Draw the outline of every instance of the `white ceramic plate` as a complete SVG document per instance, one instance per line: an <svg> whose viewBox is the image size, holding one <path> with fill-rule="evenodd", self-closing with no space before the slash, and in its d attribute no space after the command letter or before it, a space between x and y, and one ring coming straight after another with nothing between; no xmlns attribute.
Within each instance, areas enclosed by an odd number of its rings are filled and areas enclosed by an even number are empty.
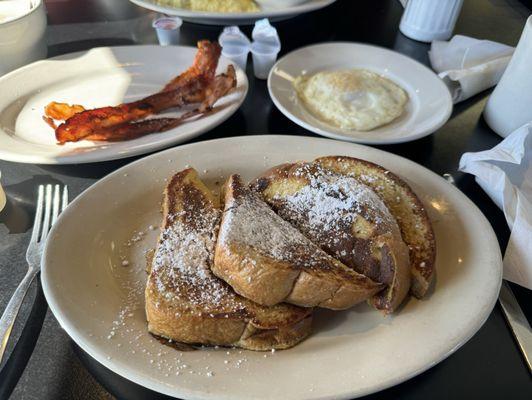
<svg viewBox="0 0 532 400"><path fill-rule="evenodd" d="M251 24L259 19L268 18L273 21L285 19L326 7L335 2L337 0L309 0L303 4L281 7L263 6L259 12L245 13L232 13L204 12L194 11L163 5L153 0L129 0L139 6L161 13L178 16L187 21L212 25L240 25Z"/></svg>
<svg viewBox="0 0 532 400"><path fill-rule="evenodd" d="M389 144L411 141L429 135L441 127L450 117L452 110L452 101L449 91L439 77L426 67L414 60L396 52L383 48L356 43L326 43L302 48L290 53L277 62L270 73L268 87L272 100L282 113L297 124L320 135L337 139L368 144ZM325 70L346 69L348 68L362 68L370 70L389 78L407 91L409 99L405 113L396 120L386 125L367 132L361 132L336 128L315 118L298 99L292 83L295 78L303 73L311 74Z"/></svg>
<svg viewBox="0 0 532 400"><path fill-rule="evenodd" d="M139 160L113 173L88 189L68 207L50 234L44 256L42 275L43 286L50 308L64 329L89 354L106 367L134 382L159 392L181 398L210 399L334 399L357 397L395 385L428 369L458 349L481 327L493 308L501 283L502 262L498 243L490 225L474 204L456 188L432 172L404 158L371 148L332 140L289 136L247 136L198 143L177 147ZM364 304L344 312L316 311L313 336L291 350L266 353L230 349L209 349L180 353L159 343L146 332L143 296L145 250L154 246L157 232L148 228L159 225L161 194L167 178L188 164L195 166L207 184L214 188L231 173L238 172L246 179L254 178L265 169L285 161L311 160L318 156L339 154L354 156L380 163L408 180L425 204L433 222L437 241L437 276L435 290L421 301L412 299L394 316L385 317ZM126 268L121 265L122 259L130 262Z"/></svg>
<svg viewBox="0 0 532 400"><path fill-rule="evenodd" d="M176 128L166 132L144 136L133 140L111 143L82 141L61 146L56 143L54 132L42 119L44 107L51 101L79 104L89 108L120 104L125 101L133 101L158 92L164 84L191 65L197 49L191 47L126 46L101 48L61 56L28 65L0 78L0 159L17 162L49 164L66 164L95 162L123 158L156 150L189 140L219 125L237 111L247 94L248 84L246 74L237 68L237 89L218 101L215 107L217 111L211 114L183 124ZM218 71L225 71L229 61L221 58ZM170 110L160 116L177 116L180 112Z"/></svg>

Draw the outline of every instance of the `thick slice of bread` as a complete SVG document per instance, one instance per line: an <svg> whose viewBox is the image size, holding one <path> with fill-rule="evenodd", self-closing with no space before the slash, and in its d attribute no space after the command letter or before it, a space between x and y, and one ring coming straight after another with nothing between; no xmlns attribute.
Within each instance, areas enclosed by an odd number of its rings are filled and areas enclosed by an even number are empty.
<svg viewBox="0 0 532 400"><path fill-rule="evenodd" d="M174 175L164 193L162 231L149 268L149 276L145 293L148 328L152 334L179 342L194 344L233 346L254 350L284 349L293 346L308 336L311 330L311 310L285 304L268 307L259 305L238 295L225 282L213 275L210 269L214 254L215 244L221 213L218 207L218 201L201 181L193 169L188 169Z"/></svg>
<svg viewBox="0 0 532 400"><path fill-rule="evenodd" d="M277 215L257 194L244 185L238 175L234 175L229 178L224 187L224 211L216 248L213 272L231 285L237 293L261 304L270 305L285 302L307 307L317 306L334 309L344 309L367 299L381 290L383 286L356 272L328 255L309 240L289 223Z"/></svg>
<svg viewBox="0 0 532 400"><path fill-rule="evenodd" d="M422 298L426 294L435 273L435 262L436 250L434 234L429 218L422 203L409 186L402 179L380 166L364 160L342 156L329 156L316 159L315 163L339 173L354 177L372 188L383 200L398 222L403 239L409 247L412 278L411 293L418 298Z"/></svg>
<svg viewBox="0 0 532 400"><path fill-rule="evenodd" d="M397 222L379 196L371 189L354 178L332 172L317 165L306 163L280 165L270 170L253 182L251 187L260 193L265 201L284 219L288 221L309 239L329 254L351 268L375 281L385 284L387 288L373 297L371 303L378 309L388 313L393 312L402 302L408 293L410 286L410 267L408 249L403 241Z"/></svg>

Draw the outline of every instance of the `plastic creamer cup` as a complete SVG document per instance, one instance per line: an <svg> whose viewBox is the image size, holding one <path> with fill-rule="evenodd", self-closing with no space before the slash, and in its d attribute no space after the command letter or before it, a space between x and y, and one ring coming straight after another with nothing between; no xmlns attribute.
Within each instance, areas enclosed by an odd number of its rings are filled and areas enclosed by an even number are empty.
<svg viewBox="0 0 532 400"><path fill-rule="evenodd" d="M247 62L248 55L250 48L250 41L240 30L237 26L225 27L219 38L219 43L222 47L222 55L232 61L245 71Z"/></svg>
<svg viewBox="0 0 532 400"><path fill-rule="evenodd" d="M252 57L253 55L254 71L255 77L259 79L267 79L270 71L275 63L279 52L281 48L280 40L277 31L270 23L268 19L264 19L256 22L252 35L253 41L251 47Z"/></svg>
<svg viewBox="0 0 532 400"><path fill-rule="evenodd" d="M159 42L160 46L174 45L179 43L180 31L181 26L183 22L180 18L174 17L163 17L154 20L152 25L154 29L155 28Z"/></svg>

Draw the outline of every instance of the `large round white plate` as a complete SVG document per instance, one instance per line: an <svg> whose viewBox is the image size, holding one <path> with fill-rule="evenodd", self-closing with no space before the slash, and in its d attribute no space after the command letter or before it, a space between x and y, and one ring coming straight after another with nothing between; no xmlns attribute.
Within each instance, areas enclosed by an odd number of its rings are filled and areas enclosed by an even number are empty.
<svg viewBox="0 0 532 400"><path fill-rule="evenodd" d="M317 134L336 139L368 144L389 144L411 141L429 135L441 127L450 117L452 110L452 101L449 91L439 77L426 67L414 60L396 52L379 47L356 43L325 43L302 48L290 53L277 62L270 73L268 81L268 87L272 100L282 113L297 124ZM367 132L362 132L336 128L315 118L299 100L293 87L293 79L302 74L311 74L325 70L346 69L348 68L364 68L385 76L398 84L407 91L409 98L406 110L402 116L386 125Z"/></svg>
<svg viewBox="0 0 532 400"><path fill-rule="evenodd" d="M133 101L158 92L165 83L185 70L191 65L197 49L191 47L126 46L98 48L88 51L69 54L34 63L19 69L0 78L0 159L17 162L49 164L66 164L95 162L123 158L156 150L189 140L219 125L237 111L247 94L248 84L246 74L237 68L237 89L217 102L213 113L182 124L176 128L166 132L148 135L132 140L112 143L83 141L61 145L56 144L54 132L42 119L44 106L52 101L80 104L88 108L92 108L119 104L126 101ZM225 71L230 60L220 58L219 71ZM178 116L180 112L171 110L159 116Z"/></svg>
<svg viewBox="0 0 532 400"><path fill-rule="evenodd" d="M162 393L182 398L207 399L328 399L351 398L377 391L401 382L431 367L458 349L479 329L492 310L501 284L502 261L498 243L490 225L474 204L456 188L432 172L406 159L372 148L324 139L287 136L245 136L204 142L177 147L137 161L104 178L86 191L68 207L50 234L44 256L42 275L43 286L50 308L64 329L89 354L109 369L141 385ZM314 333L304 342L290 350L264 353L231 349L208 349L181 353L158 342L147 333L143 297L145 250L154 247L157 232L148 227L159 225L161 193L168 177L189 165L195 166L205 181L215 189L229 174L238 172L246 179L251 179L267 168L286 161L311 160L317 156L335 154L349 155L377 162L406 178L425 204L433 222L437 241L437 274L435 290L422 300L409 299L396 315L385 317L365 304L343 312L316 310ZM123 259L130 263L125 267L121 265Z"/></svg>
<svg viewBox="0 0 532 400"><path fill-rule="evenodd" d="M161 13L178 16L187 21L212 25L240 25L251 24L260 19L267 18L273 21L285 19L326 7L335 2L337 0L308 0L307 2L294 6L276 7L266 6L262 7L260 11L249 13L229 13L193 11L161 4L153 0L129 0L139 6Z"/></svg>

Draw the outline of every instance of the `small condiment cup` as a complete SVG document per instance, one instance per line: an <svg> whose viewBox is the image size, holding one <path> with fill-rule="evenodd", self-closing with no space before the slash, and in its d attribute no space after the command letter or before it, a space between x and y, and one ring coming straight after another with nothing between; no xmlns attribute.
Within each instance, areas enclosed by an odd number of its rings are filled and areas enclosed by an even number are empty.
<svg viewBox="0 0 532 400"><path fill-rule="evenodd" d="M222 48L222 56L229 59L233 62L240 68L245 71L246 69L247 61L249 50L249 48L247 48L236 46L226 46Z"/></svg>
<svg viewBox="0 0 532 400"><path fill-rule="evenodd" d="M219 43L222 47L222 55L232 61L245 71L247 62L248 55L250 48L250 41L240 30L237 26L225 27L219 38Z"/></svg>
<svg viewBox="0 0 532 400"><path fill-rule="evenodd" d="M180 29L183 22L181 18L175 17L163 17L154 20L152 24L153 27L156 31L160 46L175 45L179 43L180 33Z"/></svg>
<svg viewBox="0 0 532 400"><path fill-rule="evenodd" d="M251 50L253 59L254 72L256 79L267 79L270 72L277 59L278 54L280 50L280 46L272 45L260 42L253 42L251 46Z"/></svg>
<svg viewBox="0 0 532 400"><path fill-rule="evenodd" d="M252 32L253 41L251 45L251 50L253 58L254 68L254 74L257 79L267 79L270 71L275 63L281 48L280 39L276 28L271 25L268 19L263 19L257 21Z"/></svg>

